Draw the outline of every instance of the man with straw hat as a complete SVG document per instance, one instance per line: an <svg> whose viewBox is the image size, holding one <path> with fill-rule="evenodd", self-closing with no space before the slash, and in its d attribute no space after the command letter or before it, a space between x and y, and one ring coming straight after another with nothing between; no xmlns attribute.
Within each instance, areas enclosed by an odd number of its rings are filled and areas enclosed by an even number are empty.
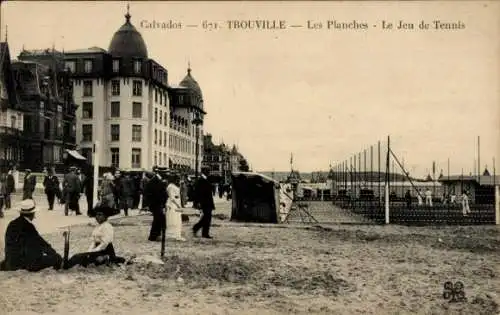
<svg viewBox="0 0 500 315"><path fill-rule="evenodd" d="M35 202L31 199L26 199L21 202L20 209L20 216L9 223L6 230L5 241L5 260L0 263L0 269L8 271L23 269L31 271L39 271L43 269L52 267L59 270L62 267L63 259L41 236L36 229L32 222L35 218L36 206Z"/></svg>

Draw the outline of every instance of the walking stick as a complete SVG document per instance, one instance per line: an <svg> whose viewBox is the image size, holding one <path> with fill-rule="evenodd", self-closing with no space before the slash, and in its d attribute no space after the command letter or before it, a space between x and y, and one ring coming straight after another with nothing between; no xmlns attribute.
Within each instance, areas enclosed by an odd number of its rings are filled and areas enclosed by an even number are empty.
<svg viewBox="0 0 500 315"><path fill-rule="evenodd" d="M70 233L70 229L69 227L66 229L68 230L63 232L64 242L64 248L63 265L64 267L68 265L69 257L69 247Z"/></svg>
<svg viewBox="0 0 500 315"><path fill-rule="evenodd" d="M165 253L166 234L166 229L164 228L162 228L161 237L161 258L163 258Z"/></svg>

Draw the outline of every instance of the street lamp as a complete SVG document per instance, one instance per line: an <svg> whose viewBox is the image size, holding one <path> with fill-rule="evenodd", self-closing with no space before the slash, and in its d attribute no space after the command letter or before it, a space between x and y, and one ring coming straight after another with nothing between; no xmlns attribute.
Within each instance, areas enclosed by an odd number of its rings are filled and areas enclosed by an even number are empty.
<svg viewBox="0 0 500 315"><path fill-rule="evenodd" d="M199 124L200 126L203 122L202 119L200 119L198 115L193 119L192 123L196 126L196 139L195 158L195 178L199 177L198 176L198 172L199 156L199 138L200 134L199 129Z"/></svg>

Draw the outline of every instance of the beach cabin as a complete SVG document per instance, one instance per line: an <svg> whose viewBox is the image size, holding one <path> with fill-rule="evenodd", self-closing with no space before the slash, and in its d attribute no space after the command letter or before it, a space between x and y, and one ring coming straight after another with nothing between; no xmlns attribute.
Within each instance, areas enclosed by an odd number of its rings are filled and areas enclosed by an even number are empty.
<svg viewBox="0 0 500 315"><path fill-rule="evenodd" d="M235 172L231 175L232 187L232 204L231 221L242 222L275 223L280 222L280 184L271 178L258 173L248 172Z"/></svg>

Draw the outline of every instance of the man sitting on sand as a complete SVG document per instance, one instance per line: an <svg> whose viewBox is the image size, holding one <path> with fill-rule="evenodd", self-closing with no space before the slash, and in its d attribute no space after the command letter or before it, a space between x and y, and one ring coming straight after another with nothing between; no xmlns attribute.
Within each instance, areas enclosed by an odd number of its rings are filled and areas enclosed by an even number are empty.
<svg viewBox="0 0 500 315"><path fill-rule="evenodd" d="M0 270L11 271L22 269L33 271L39 271L43 269L52 267L55 269L60 269L62 265L63 259L41 236L36 229L32 222L35 217L36 207L35 202L31 199L26 199L21 202L20 216L9 223L6 231L5 240L5 260L0 263Z"/></svg>
<svg viewBox="0 0 500 315"><path fill-rule="evenodd" d="M86 267L92 264L99 265L113 263L121 264L125 262L124 258L116 256L114 248L112 243L114 238L114 230L112 225L107 221L108 217L118 214L119 210L106 206L98 206L89 213L89 216L95 216L98 225L92 233L92 238L90 246L87 252L77 254L72 257L64 268L67 269L76 265L80 265Z"/></svg>

